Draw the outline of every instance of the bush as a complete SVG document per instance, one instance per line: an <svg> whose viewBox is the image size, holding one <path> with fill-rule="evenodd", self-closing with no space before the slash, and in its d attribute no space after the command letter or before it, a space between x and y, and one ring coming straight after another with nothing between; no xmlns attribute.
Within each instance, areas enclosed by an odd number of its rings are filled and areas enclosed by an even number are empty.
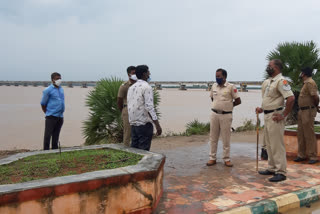
<svg viewBox="0 0 320 214"><path fill-rule="evenodd" d="M242 126L238 127L237 127L235 131L237 132L250 131L256 130L256 125L252 123L254 122L251 120L245 120ZM263 128L259 126L259 129L261 129ZM260 120L259 123L260 125Z"/></svg>
<svg viewBox="0 0 320 214"><path fill-rule="evenodd" d="M209 133L210 131L210 123L204 123L200 122L196 119L187 124L186 127L185 135L189 136L192 135L204 135Z"/></svg>
<svg viewBox="0 0 320 214"><path fill-rule="evenodd" d="M117 97L119 88L122 84L124 80L114 77L109 78L105 78L98 81L96 87L90 92L86 99L86 106L89 107L89 118L83 122L83 132L85 139L85 144L89 145L107 143L118 143L122 142L123 136L123 125L122 121L121 114L117 106ZM160 100L160 96L158 92L154 89L154 104L157 115L160 116L159 112L158 107Z"/></svg>

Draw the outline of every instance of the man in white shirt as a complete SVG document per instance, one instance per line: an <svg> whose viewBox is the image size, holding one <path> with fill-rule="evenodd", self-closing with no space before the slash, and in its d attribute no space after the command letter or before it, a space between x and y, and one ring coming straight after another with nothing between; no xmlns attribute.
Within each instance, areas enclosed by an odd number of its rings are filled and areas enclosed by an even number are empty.
<svg viewBox="0 0 320 214"><path fill-rule="evenodd" d="M157 135L161 135L162 131L161 127L158 120L154 107L153 96L153 92L152 87L147 83L150 79L150 74L148 66L144 65L140 65L136 67L136 74L138 81L129 88L127 96L127 101L129 118L129 122L131 126L131 135L132 139L131 143L131 147L145 150L149 151L151 146L151 142L153 133L153 126L152 122L156 125Z"/></svg>

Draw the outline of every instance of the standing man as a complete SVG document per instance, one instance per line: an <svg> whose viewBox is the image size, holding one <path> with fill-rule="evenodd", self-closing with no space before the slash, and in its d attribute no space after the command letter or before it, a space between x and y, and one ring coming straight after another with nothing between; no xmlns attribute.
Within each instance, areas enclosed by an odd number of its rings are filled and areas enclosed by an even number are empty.
<svg viewBox="0 0 320 214"><path fill-rule="evenodd" d="M281 60L275 59L270 61L266 70L269 76L269 78L262 83L262 107L256 107L256 113L260 113L264 112L264 119L265 123L264 130L264 139L267 145L268 161L268 169L264 171L259 171L259 174L264 175L275 175L268 180L271 182L278 182L286 179L286 168L287 164L286 157L286 153L283 138L285 123L285 119L292 109L295 99L290 86L281 73L283 66ZM283 109L286 100L286 107Z"/></svg>
<svg viewBox="0 0 320 214"><path fill-rule="evenodd" d="M138 79L136 83L129 88L127 98L128 102L128 106L129 120L131 127L131 137L132 135L131 147L145 150L149 151L150 149L153 132L153 126L152 122L156 125L157 135L161 135L162 131L154 108L153 96L153 92L152 88L148 83L150 80L150 74L148 66L144 65L140 65L136 67L136 75Z"/></svg>
<svg viewBox="0 0 320 214"><path fill-rule="evenodd" d="M223 144L223 159L226 166L230 167L234 166L230 160L230 141L232 118L232 111L234 106L241 104L241 100L239 96L235 85L231 84L226 81L227 77L227 71L223 69L219 68L216 72L216 83L213 84L210 95L212 102L212 111L210 123L210 146L209 161L207 162L207 166L211 166L216 164L216 159L217 147L220 134L222 138Z"/></svg>
<svg viewBox="0 0 320 214"><path fill-rule="evenodd" d="M51 74L51 78L52 84L44 90L41 102L42 111L44 112L46 117L45 124L44 141L43 145L45 150L49 150L50 144L50 140L52 137L52 149L58 149L58 144L60 132L61 128L63 124L63 114L65 109L64 92L61 86L62 81L61 80L61 75L55 72Z"/></svg>
<svg viewBox="0 0 320 214"><path fill-rule="evenodd" d="M314 120L317 113L317 107L319 103L319 99L318 90L317 86L315 82L312 78L312 69L308 67L301 70L300 78L303 80L303 86L300 93L298 101L299 108L298 117L298 157L293 161L298 162L304 161L309 157L309 164L314 164L318 162L317 153L317 144L315 135L314 130Z"/></svg>
<svg viewBox="0 0 320 214"><path fill-rule="evenodd" d="M127 69L127 73L129 80L125 83L121 85L118 92L117 103L118 107L121 112L122 119L123 123L123 142L126 146L130 147L131 137L131 128L129 122L127 104L127 94L129 87L137 81L137 78L135 74L135 67L130 65Z"/></svg>

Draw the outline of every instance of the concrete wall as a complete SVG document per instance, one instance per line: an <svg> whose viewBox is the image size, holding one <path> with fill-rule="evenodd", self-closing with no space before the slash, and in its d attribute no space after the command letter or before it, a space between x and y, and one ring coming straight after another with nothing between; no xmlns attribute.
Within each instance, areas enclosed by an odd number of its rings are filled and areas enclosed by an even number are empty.
<svg viewBox="0 0 320 214"><path fill-rule="evenodd" d="M297 131L291 130L285 130L284 135L284 140L286 151L287 156L293 156L291 157L297 156L298 150L298 142ZM316 137L318 146L317 156L320 157L320 135L319 133L315 133Z"/></svg>

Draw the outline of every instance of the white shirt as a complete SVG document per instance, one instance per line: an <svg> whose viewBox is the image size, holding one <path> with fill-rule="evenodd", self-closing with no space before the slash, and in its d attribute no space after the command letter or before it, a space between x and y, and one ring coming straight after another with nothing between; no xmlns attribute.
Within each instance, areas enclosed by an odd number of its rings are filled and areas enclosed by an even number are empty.
<svg viewBox="0 0 320 214"><path fill-rule="evenodd" d="M153 96L153 92L152 88L146 81L139 79L138 81L129 88L127 96L127 105L129 117L129 121L130 125L138 126L143 125L144 125L149 122L152 122L152 120L157 120L157 116L154 107ZM152 118L149 117L151 116Z"/></svg>

